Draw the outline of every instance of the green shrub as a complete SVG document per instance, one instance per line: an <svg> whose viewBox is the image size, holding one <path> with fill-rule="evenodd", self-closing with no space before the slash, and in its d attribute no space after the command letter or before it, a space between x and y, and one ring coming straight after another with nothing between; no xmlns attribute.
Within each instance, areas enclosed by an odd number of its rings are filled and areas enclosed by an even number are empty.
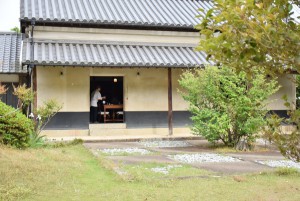
<svg viewBox="0 0 300 201"><path fill-rule="evenodd" d="M33 125L32 121L16 109L9 106L0 101L0 142L6 144L19 148L24 148L29 146L28 142L33 131Z"/></svg>
<svg viewBox="0 0 300 201"><path fill-rule="evenodd" d="M192 114L193 125L192 130L194 134L203 136L210 142L214 143L220 140L226 145L242 150L251 148L258 132L266 125L265 118L267 111L265 107L267 104L267 98L272 94L278 90L277 82L273 80L267 81L263 73L258 72L250 80L245 72L238 73L226 67L220 68L209 66L205 69L199 69L186 71L181 77L179 81L184 90L182 93L183 97L189 104L189 110Z"/></svg>

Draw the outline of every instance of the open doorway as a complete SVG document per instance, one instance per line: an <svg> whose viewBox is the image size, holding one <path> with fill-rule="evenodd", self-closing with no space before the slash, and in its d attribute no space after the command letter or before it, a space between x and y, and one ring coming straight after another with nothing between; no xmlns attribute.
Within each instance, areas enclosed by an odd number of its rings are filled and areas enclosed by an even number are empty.
<svg viewBox="0 0 300 201"><path fill-rule="evenodd" d="M91 96L93 92L98 86L102 88L100 92L102 97L106 97L106 99L101 101L98 101L98 111L97 122L95 123L123 123L124 121L123 100L124 102L123 81L123 77L111 77L105 76L107 77L91 77L90 80L90 94Z"/></svg>

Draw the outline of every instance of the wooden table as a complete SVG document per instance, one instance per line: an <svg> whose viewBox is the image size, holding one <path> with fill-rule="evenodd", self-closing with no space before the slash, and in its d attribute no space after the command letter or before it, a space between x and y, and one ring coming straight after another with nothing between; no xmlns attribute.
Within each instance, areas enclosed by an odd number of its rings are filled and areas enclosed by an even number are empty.
<svg viewBox="0 0 300 201"><path fill-rule="evenodd" d="M104 123L109 122L107 121L112 122L124 122L124 115L123 113L122 118L114 118L116 117L115 110L123 111L123 105L104 105ZM108 110L112 110L112 118L108 119L106 117L106 111Z"/></svg>

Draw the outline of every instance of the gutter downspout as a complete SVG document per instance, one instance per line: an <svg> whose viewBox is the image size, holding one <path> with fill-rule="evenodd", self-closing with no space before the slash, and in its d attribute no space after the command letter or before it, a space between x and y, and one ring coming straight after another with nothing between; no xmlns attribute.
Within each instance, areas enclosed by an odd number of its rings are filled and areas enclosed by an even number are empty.
<svg viewBox="0 0 300 201"><path fill-rule="evenodd" d="M34 33L35 23L35 19L32 19L31 22L32 29L31 32L31 43L30 41L31 46L30 59L29 70L30 82L30 86L28 87L31 87L32 81L32 73L34 66L35 68L34 61L34 37L33 39Z"/></svg>

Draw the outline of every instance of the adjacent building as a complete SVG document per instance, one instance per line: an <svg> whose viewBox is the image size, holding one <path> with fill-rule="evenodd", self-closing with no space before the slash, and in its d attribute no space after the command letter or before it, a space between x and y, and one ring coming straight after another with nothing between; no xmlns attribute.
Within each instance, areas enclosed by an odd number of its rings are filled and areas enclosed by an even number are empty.
<svg viewBox="0 0 300 201"><path fill-rule="evenodd" d="M14 107L17 107L18 100L13 94L13 85L17 86L21 83L26 83L27 73L26 66L22 66L21 63L22 38L22 35L14 32L0 32L0 83L6 86L7 90L6 94L0 96L1 100L5 103Z"/></svg>

